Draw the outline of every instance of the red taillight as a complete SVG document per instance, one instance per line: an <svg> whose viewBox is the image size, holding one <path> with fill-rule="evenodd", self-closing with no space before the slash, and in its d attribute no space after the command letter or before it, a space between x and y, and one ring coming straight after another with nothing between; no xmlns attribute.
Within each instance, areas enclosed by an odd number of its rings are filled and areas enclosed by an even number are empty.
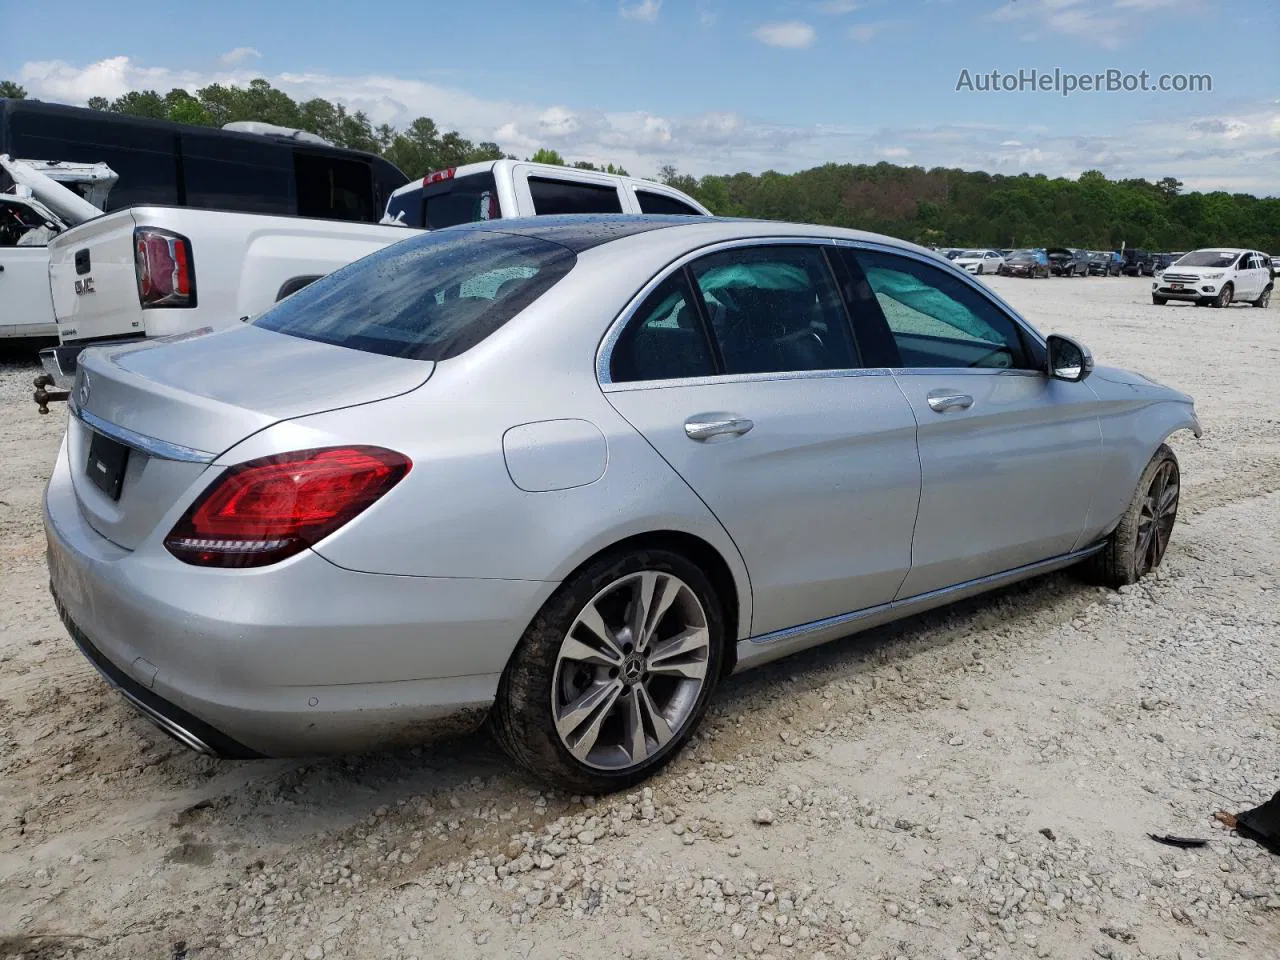
<svg viewBox="0 0 1280 960"><path fill-rule="evenodd" d="M412 461L398 453L369 445L301 451L245 462L229 469L193 503L165 540L165 547L177 558L193 565L220 567L256 567L274 563L297 553L339 529L379 499L408 473Z"/></svg>
<svg viewBox="0 0 1280 960"><path fill-rule="evenodd" d="M456 167L451 167L446 169L432 172L426 175L421 184L425 186L454 178L456 171Z"/></svg>
<svg viewBox="0 0 1280 960"><path fill-rule="evenodd" d="M156 228L140 227L134 230L135 270L141 307L192 307L196 306L195 281L190 241L178 234Z"/></svg>

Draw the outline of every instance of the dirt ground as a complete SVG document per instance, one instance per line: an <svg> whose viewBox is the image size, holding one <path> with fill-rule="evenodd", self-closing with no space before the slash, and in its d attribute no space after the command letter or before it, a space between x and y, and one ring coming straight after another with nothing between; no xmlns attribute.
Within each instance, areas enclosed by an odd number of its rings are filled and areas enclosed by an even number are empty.
<svg viewBox="0 0 1280 960"><path fill-rule="evenodd" d="M516 774L482 734L442 748L315 762L218 762L187 753L135 715L102 682L66 638L47 595L39 501L66 414L38 417L28 397L35 364L22 358L0 366L0 958L481 958L968 958L1264 958L1280 956L1280 861L1213 822L1213 811L1249 808L1280 789L1280 402L1280 309L1153 307L1145 279L997 280L994 285L1042 329L1078 335L1101 362L1131 367L1194 395L1207 435L1175 438L1184 478L1181 516L1163 569L1137 587L1111 594L1063 573L822 648L726 682L693 747L643 791L597 800L552 794ZM1203 849L1179 850L1148 840L1147 832L1209 838Z"/></svg>

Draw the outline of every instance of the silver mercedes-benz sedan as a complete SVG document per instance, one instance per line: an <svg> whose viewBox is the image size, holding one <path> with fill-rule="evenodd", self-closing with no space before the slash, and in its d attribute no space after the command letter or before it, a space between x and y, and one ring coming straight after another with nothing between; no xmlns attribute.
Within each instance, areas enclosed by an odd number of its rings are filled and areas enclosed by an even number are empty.
<svg viewBox="0 0 1280 960"><path fill-rule="evenodd" d="M485 718L509 754L535 774L576 790L607 791L635 783L667 762L700 722L718 678L824 641L1074 563L1110 586L1134 582L1161 562L1177 513L1180 471L1165 438L1182 428L1201 433L1191 399L1136 374L1098 366L1075 340L1042 335L982 283L927 250L884 237L823 227L685 217L576 217L481 223L415 236L338 271L234 330L85 351L73 392L68 430L47 490L45 517L52 593L71 636L96 667L134 706L191 748L236 757L338 752L461 729Z"/></svg>

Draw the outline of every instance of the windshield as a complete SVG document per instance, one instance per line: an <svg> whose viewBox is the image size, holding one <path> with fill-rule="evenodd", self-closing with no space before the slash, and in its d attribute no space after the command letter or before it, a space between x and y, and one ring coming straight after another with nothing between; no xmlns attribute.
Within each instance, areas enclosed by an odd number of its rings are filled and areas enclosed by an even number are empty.
<svg viewBox="0 0 1280 960"><path fill-rule="evenodd" d="M417 236L378 251L298 291L259 317L254 324L281 333L373 353L414 359L443 360L469 350L535 301L571 270L577 256L564 246L536 238L474 230L450 231Z"/></svg>
<svg viewBox="0 0 1280 960"><path fill-rule="evenodd" d="M1018 259L1034 259L1038 257L1036 251L1028 249L1023 249L1012 252L1011 258Z"/></svg>
<svg viewBox="0 0 1280 960"><path fill-rule="evenodd" d="M1201 250L1189 253L1176 262L1181 266L1214 267L1224 268L1229 266L1239 257L1238 253L1213 250Z"/></svg>

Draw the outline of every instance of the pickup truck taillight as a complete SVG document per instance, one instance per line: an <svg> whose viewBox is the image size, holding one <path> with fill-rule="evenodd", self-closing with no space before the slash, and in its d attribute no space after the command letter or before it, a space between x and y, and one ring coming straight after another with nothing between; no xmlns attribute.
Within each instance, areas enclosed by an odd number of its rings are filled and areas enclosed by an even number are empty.
<svg viewBox="0 0 1280 960"><path fill-rule="evenodd" d="M141 308L161 307L176 308L196 307L196 288L190 241L181 235L157 228L137 227L134 232L135 270Z"/></svg>

